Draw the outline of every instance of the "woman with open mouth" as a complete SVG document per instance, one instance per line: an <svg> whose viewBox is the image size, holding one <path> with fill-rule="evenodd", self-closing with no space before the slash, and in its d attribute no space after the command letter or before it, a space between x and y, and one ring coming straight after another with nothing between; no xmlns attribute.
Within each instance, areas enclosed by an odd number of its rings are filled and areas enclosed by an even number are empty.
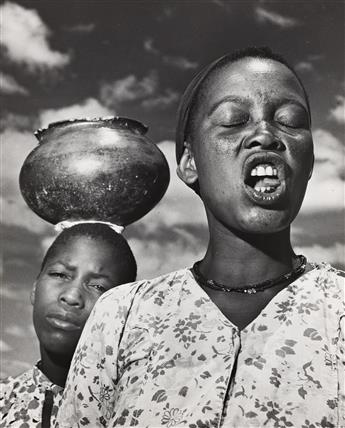
<svg viewBox="0 0 345 428"><path fill-rule="evenodd" d="M250 48L219 58L199 73L187 88L180 106L177 131L176 150L179 177L201 197L205 207L209 229L209 243L204 258L193 266L155 279L117 288L101 298L84 332L75 355L59 417L59 427L99 426L182 427L335 427L345 425L344 380L344 279L340 273L328 265L308 263L304 256L294 254L290 239L290 226L299 211L313 167L313 147L309 101L302 82L286 61L266 48ZM97 361L92 365L84 364L85 359ZM113 307L121 307L121 311L113 312Z"/></svg>

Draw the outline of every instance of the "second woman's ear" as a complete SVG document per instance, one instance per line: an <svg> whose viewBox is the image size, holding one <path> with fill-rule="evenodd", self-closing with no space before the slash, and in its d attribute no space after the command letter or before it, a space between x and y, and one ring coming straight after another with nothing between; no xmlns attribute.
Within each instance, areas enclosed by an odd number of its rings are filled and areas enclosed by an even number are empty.
<svg viewBox="0 0 345 428"><path fill-rule="evenodd" d="M33 285L33 287L30 294L30 301L32 305L34 305L35 297L36 289L37 281L35 281Z"/></svg>
<svg viewBox="0 0 345 428"><path fill-rule="evenodd" d="M185 143L185 147L177 169L177 173L178 177L188 185L190 185L194 183L198 180L198 176L194 158L191 148L190 143Z"/></svg>

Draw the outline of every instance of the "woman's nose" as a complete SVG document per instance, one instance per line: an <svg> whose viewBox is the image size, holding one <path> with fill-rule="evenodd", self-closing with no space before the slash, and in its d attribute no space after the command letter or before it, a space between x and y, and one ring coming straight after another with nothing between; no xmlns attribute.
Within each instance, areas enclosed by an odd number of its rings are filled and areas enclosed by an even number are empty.
<svg viewBox="0 0 345 428"><path fill-rule="evenodd" d="M253 131L254 132L245 138L244 144L245 148L251 148L260 147L267 150L281 150L279 151L285 150L285 145L277 135L275 130L266 122L262 123Z"/></svg>
<svg viewBox="0 0 345 428"><path fill-rule="evenodd" d="M84 301L82 291L79 285L76 281L71 282L67 283L66 282L64 290L61 292L60 297L60 301L69 306L77 307L78 308L82 308L84 305Z"/></svg>

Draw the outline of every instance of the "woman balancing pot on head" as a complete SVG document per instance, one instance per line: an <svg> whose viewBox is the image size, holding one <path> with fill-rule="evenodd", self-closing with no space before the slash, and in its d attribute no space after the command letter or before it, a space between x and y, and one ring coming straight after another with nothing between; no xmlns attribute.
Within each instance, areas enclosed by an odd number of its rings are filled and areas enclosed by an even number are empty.
<svg viewBox="0 0 345 428"><path fill-rule="evenodd" d="M334 427L344 425L344 281L339 272L327 265L309 264L303 255L295 255L290 243L290 225L300 208L313 167L313 145L310 124L310 108L304 87L293 69L279 56L266 49L249 48L218 59L199 73L187 88L180 105L176 147L179 177L197 192L205 205L210 237L205 257L193 266L149 281L136 282L128 287L115 289L99 300L85 328L74 357L56 426L67 428L83 426L198 427ZM111 310L120 304L121 312Z"/></svg>
<svg viewBox="0 0 345 428"><path fill-rule="evenodd" d="M135 281L137 268L135 259L126 240L120 233L124 225L131 223L150 211L163 195L167 187L169 179L169 169L164 157L158 148L143 136L147 128L135 120L117 117L109 119L81 120L69 121L52 124L46 129L37 132L40 144L27 158L21 170L20 181L22 193L30 208L41 217L63 229L47 251L32 291L33 319L40 348L40 361L33 367L21 375L4 380L1 386L0 401L0 427L36 427L49 428L54 424L70 364L82 330L98 298L105 292L114 287ZM121 307L113 307L112 311L116 313Z"/></svg>

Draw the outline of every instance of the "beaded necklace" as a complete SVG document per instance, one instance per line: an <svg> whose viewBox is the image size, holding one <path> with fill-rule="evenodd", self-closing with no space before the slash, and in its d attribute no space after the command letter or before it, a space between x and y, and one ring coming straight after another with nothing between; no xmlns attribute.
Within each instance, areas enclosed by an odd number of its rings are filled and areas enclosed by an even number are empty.
<svg viewBox="0 0 345 428"><path fill-rule="evenodd" d="M250 294L254 294L275 286L283 282L290 280L292 281L302 274L305 270L307 262L306 256L302 255L296 256L296 262L298 259L298 262L294 268L289 272L272 279L267 280L257 283L252 284L237 288L232 287L228 287L211 279L205 278L200 271L199 264L200 266L201 261L196 262L191 269L194 277L199 284L203 286L211 288L218 291L243 293Z"/></svg>

